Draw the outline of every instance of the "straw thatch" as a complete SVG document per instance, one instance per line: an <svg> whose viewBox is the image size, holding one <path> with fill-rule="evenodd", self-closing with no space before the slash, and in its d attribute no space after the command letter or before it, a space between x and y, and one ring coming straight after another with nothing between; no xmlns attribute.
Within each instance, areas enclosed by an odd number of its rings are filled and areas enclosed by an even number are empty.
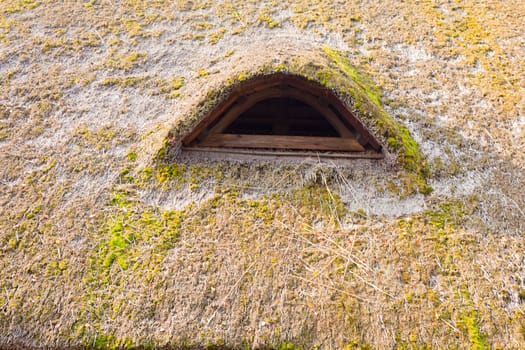
<svg viewBox="0 0 525 350"><path fill-rule="evenodd" d="M255 1L54 1L4 0L0 4L0 348L274 348L278 349L459 348L525 348L525 173L524 24L525 2L431 1L418 2L326 1L263 2ZM301 160L245 157L236 161L206 154L192 156L180 152L180 139L247 78L276 73L302 76L330 88L382 143L385 156L382 160L361 159L339 162L313 157Z"/></svg>

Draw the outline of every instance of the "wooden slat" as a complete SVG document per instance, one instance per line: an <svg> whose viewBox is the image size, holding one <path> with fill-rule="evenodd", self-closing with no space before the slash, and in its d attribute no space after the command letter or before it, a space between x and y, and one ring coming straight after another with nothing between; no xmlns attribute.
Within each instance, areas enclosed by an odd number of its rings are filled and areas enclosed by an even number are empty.
<svg viewBox="0 0 525 350"><path fill-rule="evenodd" d="M286 87L304 94L308 94L314 96L324 96L343 118L346 121L355 128L360 135L364 137L369 144L378 152L381 150L382 146L378 143L367 129L346 107L334 94L333 92L316 82L308 80L302 77L280 73L265 77L254 77L254 78L242 83L233 90L228 98L219 104L207 114L195 128L183 138L183 145L189 145L212 123L226 111L230 110L238 99L251 94L256 94L267 89L277 89L281 87ZM333 123L333 116L330 116ZM336 114L337 120L340 119ZM338 129L339 132L344 129Z"/></svg>
<svg viewBox="0 0 525 350"><path fill-rule="evenodd" d="M286 151L280 150L276 151L261 149L242 149L218 147L197 147L194 146L190 147L182 147L182 152L190 152L217 153L225 155L243 155L252 157L255 156L264 156L293 157L291 158L300 157L320 157L321 159L328 158L359 159L380 159L384 158L384 154L373 151L357 152L327 152L320 153L313 151Z"/></svg>
<svg viewBox="0 0 525 350"><path fill-rule="evenodd" d="M183 138L182 143L186 145L190 144L195 139L211 124L223 113L234 104L238 97L237 95L231 95L228 99L220 103L203 118L197 125L194 129Z"/></svg>
<svg viewBox="0 0 525 350"><path fill-rule="evenodd" d="M333 92L318 83L314 81L309 81L301 77L295 76L288 76L283 78L290 87L317 95L326 97L330 103L341 115L344 119L358 131L375 150L379 152L382 147L375 139L367 129L343 104L338 97L335 96Z"/></svg>
<svg viewBox="0 0 525 350"><path fill-rule="evenodd" d="M271 125L285 121L289 124L294 126L301 125L321 127L325 126L326 120L313 119L301 118L302 117L291 118L284 120L279 119L274 116L266 115L267 116L249 117L244 116L240 119L235 120L234 123L238 123L240 122L244 125L248 124L252 125L256 125L263 124Z"/></svg>
<svg viewBox="0 0 525 350"><path fill-rule="evenodd" d="M264 90L249 96L246 99L243 103L233 106L221 119L214 127L210 129L210 133L219 134L223 132L234 120L258 102L267 99L280 97L285 98L293 98L301 101L309 105L323 115L326 119L336 130L340 136L348 138L354 137L353 133L349 130L346 127L336 114L330 110L327 106L322 106L314 96L305 93L297 90L289 89L272 88L270 89Z"/></svg>
<svg viewBox="0 0 525 350"><path fill-rule="evenodd" d="M321 104L316 101L311 101L312 105L315 109L319 110L322 114L327 120L337 131L341 137L351 138L354 137L353 133L348 129L335 113L326 106L322 106Z"/></svg>
<svg viewBox="0 0 525 350"><path fill-rule="evenodd" d="M226 111L236 102L247 94L266 89L273 88L277 86L287 86L286 82L290 76L282 73L278 73L267 77L256 77L247 81L242 83L233 90L227 98L207 113L205 117L197 124L195 128L184 137L182 141L183 145L189 145L211 124Z"/></svg>
<svg viewBox="0 0 525 350"><path fill-rule="evenodd" d="M360 134L364 137L369 144L378 152L381 150L382 146L375 139L359 119L355 117L353 113L348 110L339 99L334 94L328 97L330 102L335 109L341 114L343 118L349 122L356 130Z"/></svg>
<svg viewBox="0 0 525 350"><path fill-rule="evenodd" d="M210 133L221 133L236 119L243 113L249 109L257 103L266 99L278 97L286 97L287 92L290 92L289 89L281 88L269 88L252 94L246 97L246 99L241 103L235 105L222 117L220 121L210 129Z"/></svg>
<svg viewBox="0 0 525 350"><path fill-rule="evenodd" d="M276 115L276 110L280 112L280 115L284 116L288 115L293 116L299 115L308 118L316 118L320 114L316 110L307 104L301 105L289 106L289 99L283 99L282 102L284 103L272 104L266 104L265 101L260 101L256 108L252 108L244 113L243 114L244 117L248 116L255 117L261 117L269 115Z"/></svg>
<svg viewBox="0 0 525 350"><path fill-rule="evenodd" d="M341 151L362 152L366 150L354 139L334 137L289 136L261 135L227 134L209 134L206 138L198 143L197 146L206 147L221 147L244 148L286 149L310 150L333 151Z"/></svg>

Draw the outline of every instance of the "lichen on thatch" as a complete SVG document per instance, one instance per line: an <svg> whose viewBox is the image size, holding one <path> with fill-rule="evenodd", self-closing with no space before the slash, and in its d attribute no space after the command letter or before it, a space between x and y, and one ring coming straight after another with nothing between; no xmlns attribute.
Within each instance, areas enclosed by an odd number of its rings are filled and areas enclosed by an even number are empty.
<svg viewBox="0 0 525 350"><path fill-rule="evenodd" d="M525 348L524 224L525 210L523 68L522 6L510 2L462 1L449 2L349 1L121 1L66 2L6 0L0 3L0 348L223 348L228 349ZM284 163L266 161L179 160L171 157L172 146L236 86L253 77L277 72L301 76L330 88L381 142L387 155L382 161L359 160L343 166L327 161Z"/></svg>

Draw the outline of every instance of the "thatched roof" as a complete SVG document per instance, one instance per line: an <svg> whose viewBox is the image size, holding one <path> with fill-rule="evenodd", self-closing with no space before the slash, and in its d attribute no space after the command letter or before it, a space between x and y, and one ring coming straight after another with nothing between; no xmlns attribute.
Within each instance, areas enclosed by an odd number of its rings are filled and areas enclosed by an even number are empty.
<svg viewBox="0 0 525 350"><path fill-rule="evenodd" d="M414 347L447 348L525 347L525 195L525 92L523 19L525 4L463 1L451 3L355 2L118 1L65 2L6 0L0 6L0 348L136 347L213 348L373 348ZM277 72L309 79L332 90L383 145L384 159L353 159L340 162L312 157L301 161L247 157L234 161L212 156L187 157L179 153L180 140L243 81Z"/></svg>

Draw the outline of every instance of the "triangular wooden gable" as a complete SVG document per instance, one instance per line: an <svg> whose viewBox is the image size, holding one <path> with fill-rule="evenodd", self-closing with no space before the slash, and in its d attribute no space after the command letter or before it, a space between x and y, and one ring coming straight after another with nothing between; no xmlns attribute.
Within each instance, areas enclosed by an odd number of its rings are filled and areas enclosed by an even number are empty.
<svg viewBox="0 0 525 350"><path fill-rule="evenodd" d="M266 150L313 151L359 155L363 157L377 158L381 151L381 146L362 124L343 104L332 91L304 78L282 74L255 78L237 87L228 98L217 106L198 124L194 130L183 139L183 146L191 148L208 149L249 149Z"/></svg>

